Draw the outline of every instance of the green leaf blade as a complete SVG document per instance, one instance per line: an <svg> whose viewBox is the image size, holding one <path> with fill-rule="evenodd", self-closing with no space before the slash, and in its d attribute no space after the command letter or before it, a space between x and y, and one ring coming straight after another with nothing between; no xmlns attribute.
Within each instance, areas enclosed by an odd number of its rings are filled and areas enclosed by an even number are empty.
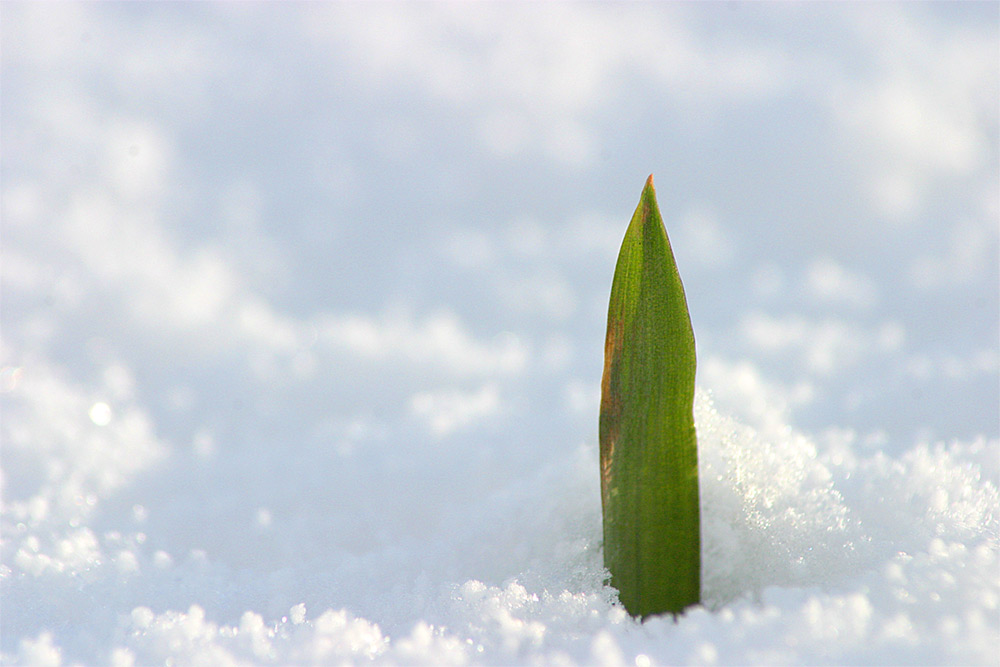
<svg viewBox="0 0 1000 667"><path fill-rule="evenodd" d="M659 210L650 175L623 241L613 280L609 309L600 417L601 475L605 562L624 607L633 615L644 616L667 612L677 613L700 600L700 521L696 435L693 416L695 368L695 344L685 294Z"/></svg>

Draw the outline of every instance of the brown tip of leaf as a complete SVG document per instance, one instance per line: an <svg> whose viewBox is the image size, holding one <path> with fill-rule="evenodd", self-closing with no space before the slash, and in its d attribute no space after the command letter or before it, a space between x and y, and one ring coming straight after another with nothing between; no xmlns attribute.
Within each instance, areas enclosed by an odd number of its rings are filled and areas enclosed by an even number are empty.
<svg viewBox="0 0 1000 667"><path fill-rule="evenodd" d="M653 174L650 174L646 182L646 187L650 187L651 188L654 186L653 181Z"/></svg>

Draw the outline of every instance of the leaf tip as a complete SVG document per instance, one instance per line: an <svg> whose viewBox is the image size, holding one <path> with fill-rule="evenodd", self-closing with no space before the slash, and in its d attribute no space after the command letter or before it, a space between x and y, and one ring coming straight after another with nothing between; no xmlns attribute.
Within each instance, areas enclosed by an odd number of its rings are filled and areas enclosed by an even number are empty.
<svg viewBox="0 0 1000 667"><path fill-rule="evenodd" d="M650 188L652 189L654 188L653 175L654 174L650 174L647 179L645 186L646 188Z"/></svg>

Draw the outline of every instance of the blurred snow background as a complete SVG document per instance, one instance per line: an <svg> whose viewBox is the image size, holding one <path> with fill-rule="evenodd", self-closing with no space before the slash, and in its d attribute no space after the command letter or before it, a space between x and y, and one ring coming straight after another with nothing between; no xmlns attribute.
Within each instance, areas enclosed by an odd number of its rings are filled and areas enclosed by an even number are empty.
<svg viewBox="0 0 1000 667"><path fill-rule="evenodd" d="M5 664L378 663L995 663L1000 648L998 278L998 16L996 4L819 5L655 4L5 4L0 5L2 175L2 508L0 658ZM686 286L699 352L705 604L678 620L630 621L602 582L596 432L607 296L620 239L650 171Z"/></svg>

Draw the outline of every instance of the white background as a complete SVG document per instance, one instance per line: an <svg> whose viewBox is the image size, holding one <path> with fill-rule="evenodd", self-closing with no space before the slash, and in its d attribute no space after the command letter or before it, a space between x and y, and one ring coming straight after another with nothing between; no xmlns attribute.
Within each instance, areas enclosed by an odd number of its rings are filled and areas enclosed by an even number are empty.
<svg viewBox="0 0 1000 667"><path fill-rule="evenodd" d="M998 20L996 4L773 5L769 4L2 4L2 536L0 657L9 662L427 662L981 662L994 660L1000 641L998 555ZM687 292L699 357L705 606L679 620L637 624L622 615L602 581L596 451L597 407L607 301L618 244L650 172Z"/></svg>

